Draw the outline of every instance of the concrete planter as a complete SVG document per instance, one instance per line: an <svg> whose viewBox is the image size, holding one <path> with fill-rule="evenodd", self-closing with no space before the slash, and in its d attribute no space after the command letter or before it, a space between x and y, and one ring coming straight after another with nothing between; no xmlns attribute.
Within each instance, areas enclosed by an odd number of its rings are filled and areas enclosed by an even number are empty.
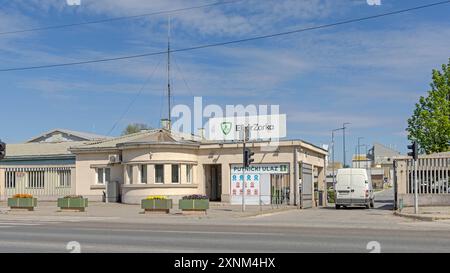
<svg viewBox="0 0 450 273"><path fill-rule="evenodd" d="M62 210L74 210L81 211L81 212L85 211L86 207L88 207L88 199L86 198L58 198L57 203L58 207Z"/></svg>
<svg viewBox="0 0 450 273"><path fill-rule="evenodd" d="M26 209L32 212L37 205L37 198L8 198L8 202L7 200L8 206L12 209Z"/></svg>
<svg viewBox="0 0 450 273"><path fill-rule="evenodd" d="M170 209L172 209L172 199L162 199L164 200L156 199L150 200L146 199L142 199L144 200L141 200L141 208L146 212L162 212L169 213Z"/></svg>
<svg viewBox="0 0 450 273"><path fill-rule="evenodd" d="M195 211L206 212L209 207L209 200L207 199L194 199L190 200L179 200L179 209L181 209L183 211Z"/></svg>

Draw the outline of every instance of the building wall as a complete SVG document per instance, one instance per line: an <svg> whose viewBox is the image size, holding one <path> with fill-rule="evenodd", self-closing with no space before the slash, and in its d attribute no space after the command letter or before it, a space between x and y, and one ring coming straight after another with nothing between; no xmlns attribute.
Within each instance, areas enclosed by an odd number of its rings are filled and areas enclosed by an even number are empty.
<svg viewBox="0 0 450 273"><path fill-rule="evenodd" d="M75 193L76 181L76 172L75 165L70 164L66 165L60 164L55 165L41 164L34 162L34 164L23 164L23 161L14 163L10 161L7 165L0 165L0 200L4 200L16 194L31 194L42 201L46 201L55 200L60 197ZM14 179L14 187L6 188L6 175L8 175L10 179ZM70 185L62 185L60 180L70 182ZM35 186L30 186L30 182L35 180Z"/></svg>
<svg viewBox="0 0 450 273"><path fill-rule="evenodd" d="M101 185L96 185L96 167L111 167L111 180L118 181L122 186L122 203L139 203L142 198L151 195L165 195L177 200L185 195L194 194L205 194L206 187L205 166L212 164L221 164L221 171L222 193L221 198L222 202L230 202L230 164L242 164L242 147L237 146L224 148L219 145L212 145L204 147L197 147L187 148L174 146L164 147L147 147L127 148L122 150L122 164L108 165L108 156L114 152L90 153L81 153L77 154L76 166L77 170L76 177L77 184L76 193L100 201L106 188ZM296 196L295 190L297 186L295 179L297 177L294 159L295 146L280 146L277 152L267 152L261 151L260 147L249 145L250 149L255 152L254 164L271 163L289 163L289 174L291 193L290 200L294 201ZM317 153L304 147L298 147L297 156L298 162L302 161L317 167L317 178L319 182L319 189L324 190L325 173L325 155ZM155 164L164 164L164 183L160 184L155 182ZM171 164L180 164L180 183L174 184L171 180ZM140 168L142 164L147 165L147 183L143 184L140 180ZM193 178L191 183L186 182L186 168L188 164L193 166ZM132 180L129 179L129 169L130 165L133 171Z"/></svg>
<svg viewBox="0 0 450 273"><path fill-rule="evenodd" d="M88 198L93 201L103 201L103 193L106 189L105 185L96 184L97 179L96 175L96 168L103 168L107 167L111 169L111 181L118 181L119 183L123 183L123 166L119 164L109 165L109 155L115 153L84 153L76 155L76 168L77 169L76 176L76 195L82 195Z"/></svg>

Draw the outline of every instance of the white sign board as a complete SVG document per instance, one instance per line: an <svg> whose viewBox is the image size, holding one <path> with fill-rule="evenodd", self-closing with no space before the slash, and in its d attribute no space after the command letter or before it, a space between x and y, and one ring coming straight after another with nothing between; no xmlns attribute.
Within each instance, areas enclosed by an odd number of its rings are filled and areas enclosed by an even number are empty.
<svg viewBox="0 0 450 273"><path fill-rule="evenodd" d="M271 179L270 181L271 174L289 174L289 164L255 164L245 169L245 203L249 205L267 205L271 204ZM232 164L230 169L231 197L231 204L242 204L243 186L244 180L243 167L239 164Z"/></svg>
<svg viewBox="0 0 450 273"><path fill-rule="evenodd" d="M267 140L272 139L274 140L286 137L286 114L281 114L279 115L264 115L250 116L230 117L210 118L208 124L208 131L207 138L210 140L224 141L222 140L235 141L243 140L243 133L247 125L249 128L249 136L247 136L248 140Z"/></svg>

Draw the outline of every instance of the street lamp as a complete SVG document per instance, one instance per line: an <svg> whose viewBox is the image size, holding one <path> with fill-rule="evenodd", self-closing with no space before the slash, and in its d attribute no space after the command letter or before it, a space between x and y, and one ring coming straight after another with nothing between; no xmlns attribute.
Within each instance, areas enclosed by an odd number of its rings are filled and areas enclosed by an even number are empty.
<svg viewBox="0 0 450 273"><path fill-rule="evenodd" d="M347 122L345 123L343 123L343 128L342 126L343 134L343 164L345 169L346 163L346 151L345 144L346 146L345 135L346 125L352 124Z"/></svg>
<svg viewBox="0 0 450 273"><path fill-rule="evenodd" d="M343 128L337 128L332 130L332 163L332 174L333 184L333 188L335 188L335 149L334 134L336 131L343 130Z"/></svg>
<svg viewBox="0 0 450 273"><path fill-rule="evenodd" d="M361 148L360 141L362 139L364 139L364 137L358 137L358 143L357 152L358 168L360 168L360 156L359 158L360 154L360 146Z"/></svg>

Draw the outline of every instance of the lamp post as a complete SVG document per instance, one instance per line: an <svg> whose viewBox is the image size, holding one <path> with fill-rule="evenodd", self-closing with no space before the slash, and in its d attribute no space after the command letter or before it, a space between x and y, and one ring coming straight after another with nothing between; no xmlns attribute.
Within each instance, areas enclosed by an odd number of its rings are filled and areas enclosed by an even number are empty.
<svg viewBox="0 0 450 273"><path fill-rule="evenodd" d="M334 134L335 132L344 129L342 128L332 129L332 174L333 184L333 188L335 188L335 149Z"/></svg>
<svg viewBox="0 0 450 273"><path fill-rule="evenodd" d="M364 138L365 137L358 137L358 143L357 152L358 168L360 168L360 156L359 158L360 154L360 149L361 145L360 144L360 140Z"/></svg>
<svg viewBox="0 0 450 273"><path fill-rule="evenodd" d="M347 123L343 123L343 128L342 126L343 134L343 163L345 169L346 163L346 151L345 144L346 146L345 135L346 125L348 125L351 123L345 122Z"/></svg>

